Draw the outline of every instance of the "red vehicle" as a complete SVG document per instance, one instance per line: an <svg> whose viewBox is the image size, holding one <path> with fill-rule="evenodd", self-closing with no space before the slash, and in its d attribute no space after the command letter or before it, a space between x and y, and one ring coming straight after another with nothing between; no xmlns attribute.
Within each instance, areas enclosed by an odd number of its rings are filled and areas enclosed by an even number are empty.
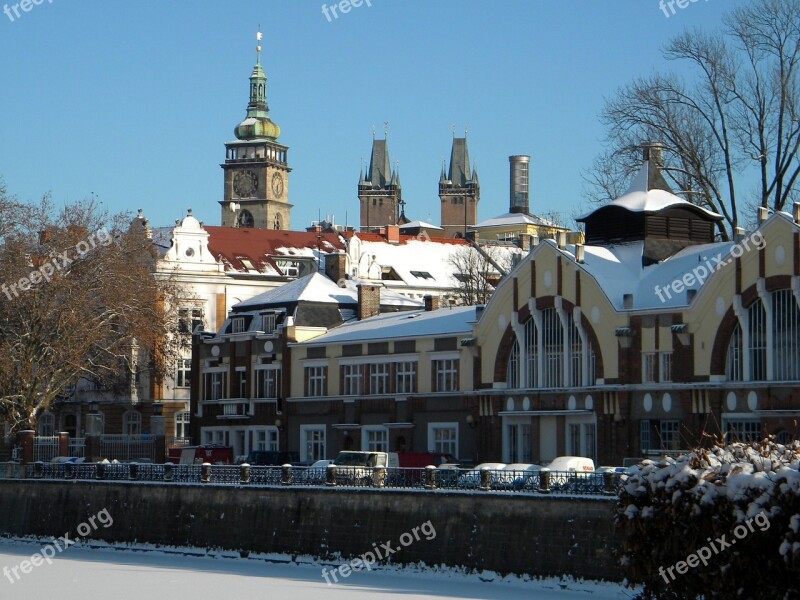
<svg viewBox="0 0 800 600"><path fill-rule="evenodd" d="M437 466L444 463L454 463L458 462L449 454L440 454L428 452L397 452L398 457L399 467L404 468L423 468L430 465Z"/></svg>
<svg viewBox="0 0 800 600"><path fill-rule="evenodd" d="M200 464L204 463L219 464L234 464L234 456L232 447L212 444L207 445L178 447L169 448L168 453L168 461L178 464Z"/></svg>

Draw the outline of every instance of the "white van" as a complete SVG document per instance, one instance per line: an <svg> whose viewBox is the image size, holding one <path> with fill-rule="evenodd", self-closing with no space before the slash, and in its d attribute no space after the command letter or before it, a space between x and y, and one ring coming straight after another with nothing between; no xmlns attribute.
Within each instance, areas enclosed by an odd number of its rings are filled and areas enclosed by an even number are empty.
<svg viewBox="0 0 800 600"><path fill-rule="evenodd" d="M374 467L399 468L399 460L396 452L360 451L341 451L332 464L336 466L335 474L337 483L355 483L363 485L372 485Z"/></svg>
<svg viewBox="0 0 800 600"><path fill-rule="evenodd" d="M563 457L558 457L546 466L550 471L571 472L594 472L595 468L594 461L590 458L574 456L561 456Z"/></svg>

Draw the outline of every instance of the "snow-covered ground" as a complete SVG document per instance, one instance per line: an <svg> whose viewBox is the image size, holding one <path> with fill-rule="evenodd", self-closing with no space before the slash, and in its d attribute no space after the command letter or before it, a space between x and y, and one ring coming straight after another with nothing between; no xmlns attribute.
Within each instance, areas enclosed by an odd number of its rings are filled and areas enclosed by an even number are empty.
<svg viewBox="0 0 800 600"><path fill-rule="evenodd" d="M617 585L554 580L534 581L462 574L453 571L423 572L408 570L386 570L354 573L337 584L327 585L322 576L322 565L310 562L303 564L283 564L251 557L246 559L221 555L203 557L204 551L195 551L198 555L173 552L121 550L106 548L71 547L39 566L27 565L25 575L20 569L21 563L43 548L43 542L0 541L0 598L36 598L57 597L61 600L85 600L89 598L111 598L115 600L243 600L261 598L301 600L364 600L402 595L403 600L442 599L496 599L615 600L633 597L633 593ZM18 580L13 573L13 567L17 568Z"/></svg>

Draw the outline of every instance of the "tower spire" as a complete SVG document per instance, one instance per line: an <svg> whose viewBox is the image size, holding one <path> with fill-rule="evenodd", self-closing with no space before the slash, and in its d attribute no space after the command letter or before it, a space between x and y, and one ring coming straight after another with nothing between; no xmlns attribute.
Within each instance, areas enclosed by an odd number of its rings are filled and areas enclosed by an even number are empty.
<svg viewBox="0 0 800 600"><path fill-rule="evenodd" d="M256 36L257 42L256 51L257 49L257 65L261 65L261 53L262 49L261 42L263 36L261 30L260 23L258 29Z"/></svg>

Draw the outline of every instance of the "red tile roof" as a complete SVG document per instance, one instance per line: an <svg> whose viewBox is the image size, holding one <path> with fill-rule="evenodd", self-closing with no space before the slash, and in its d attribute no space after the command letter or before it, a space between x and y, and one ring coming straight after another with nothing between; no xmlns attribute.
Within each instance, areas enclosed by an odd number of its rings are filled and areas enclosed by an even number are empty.
<svg viewBox="0 0 800 600"><path fill-rule="evenodd" d="M384 242L389 243L383 234L367 232L348 232L345 234L347 239L356 236L362 241L375 242ZM459 245L465 246L470 244L465 239L459 238L449 238L429 236L424 239L429 242ZM400 244L403 245L409 241L422 239L416 235L407 235L401 234L399 237Z"/></svg>
<svg viewBox="0 0 800 600"><path fill-rule="evenodd" d="M339 234L264 229L211 226L205 225L205 229L209 234L209 250L218 261L222 257L226 270L249 271L240 259L248 259L261 273L280 274L280 269L271 257L284 255L290 258L293 254L291 250L310 249L326 254L345 250L345 246ZM299 257L308 254L298 252Z"/></svg>

